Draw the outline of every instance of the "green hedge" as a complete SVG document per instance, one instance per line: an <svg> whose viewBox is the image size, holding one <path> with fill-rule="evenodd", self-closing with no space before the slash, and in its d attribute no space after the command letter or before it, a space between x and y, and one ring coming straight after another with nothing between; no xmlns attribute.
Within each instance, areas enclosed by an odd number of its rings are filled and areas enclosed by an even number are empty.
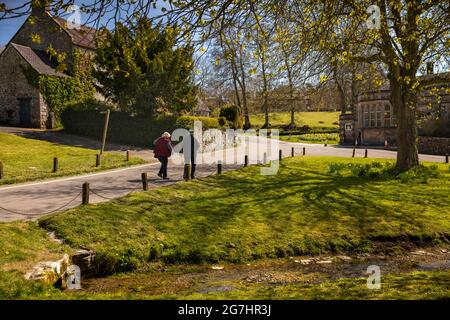
<svg viewBox="0 0 450 320"><path fill-rule="evenodd" d="M112 111L110 117L107 140L109 142L121 143L139 146L149 147L153 145L153 141L165 131L171 132L177 128L174 118L170 118L158 120L147 118L129 116L127 113ZM66 132L101 139L105 116L100 110L76 110L69 108L62 113L61 118L62 123Z"/></svg>
<svg viewBox="0 0 450 320"><path fill-rule="evenodd" d="M204 117L200 116L181 116L176 119L176 124L177 128L179 128L192 129L194 125L194 121L201 121L202 123L202 129L204 130L216 128L220 128L219 122L217 118Z"/></svg>

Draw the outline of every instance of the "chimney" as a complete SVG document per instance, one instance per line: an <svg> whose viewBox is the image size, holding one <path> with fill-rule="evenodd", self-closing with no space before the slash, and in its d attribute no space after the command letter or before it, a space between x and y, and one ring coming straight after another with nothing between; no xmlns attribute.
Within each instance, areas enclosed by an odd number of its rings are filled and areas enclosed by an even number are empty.
<svg viewBox="0 0 450 320"><path fill-rule="evenodd" d="M433 74L434 72L434 66L433 62L429 62L426 64L427 74L428 75Z"/></svg>

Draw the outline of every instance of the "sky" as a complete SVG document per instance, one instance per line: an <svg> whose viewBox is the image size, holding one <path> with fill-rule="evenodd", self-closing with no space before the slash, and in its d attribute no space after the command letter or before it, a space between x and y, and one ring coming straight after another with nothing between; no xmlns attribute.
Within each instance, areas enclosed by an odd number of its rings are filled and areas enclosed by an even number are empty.
<svg viewBox="0 0 450 320"><path fill-rule="evenodd" d="M14 19L0 20L0 47L5 46L14 35L26 19L26 15L25 17L16 18ZM19 0L3 0L7 7L11 6L14 7L18 5L22 4L27 1Z"/></svg>
<svg viewBox="0 0 450 320"><path fill-rule="evenodd" d="M28 16L23 16L21 17L12 19L0 20L0 47L4 46L8 43L18 30L25 21ZM27 0L2 0L6 5L6 7L17 7L31 1ZM74 3L76 4L80 4L82 3L88 5L95 0L75 0ZM162 3L162 1L158 0L157 2L157 9L154 9L154 14L160 13L159 8ZM85 23L88 17L82 13L81 18L81 24ZM104 17L100 23L106 23L108 17ZM161 4L158 3L159 1Z"/></svg>

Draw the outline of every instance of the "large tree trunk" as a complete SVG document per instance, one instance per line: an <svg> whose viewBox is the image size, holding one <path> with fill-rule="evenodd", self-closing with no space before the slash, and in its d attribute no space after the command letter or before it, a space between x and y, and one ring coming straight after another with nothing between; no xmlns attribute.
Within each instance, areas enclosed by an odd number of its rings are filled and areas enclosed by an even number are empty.
<svg viewBox="0 0 450 320"><path fill-rule="evenodd" d="M296 127L295 118L295 108L294 93L294 89L292 81L292 76L291 78L290 70L288 70L289 88L290 109L291 115L290 123L288 127L288 129L293 129Z"/></svg>
<svg viewBox="0 0 450 320"><path fill-rule="evenodd" d="M341 110L341 114L345 114L347 110L346 109L346 105L345 92L343 86L341 86L341 85L337 79L336 78L337 90L338 88L339 102L339 106Z"/></svg>
<svg viewBox="0 0 450 320"><path fill-rule="evenodd" d="M293 106L293 102L290 103L292 103L291 110L291 118L290 123L288 127L290 129L294 129L296 127L295 118L295 110Z"/></svg>
<svg viewBox="0 0 450 320"><path fill-rule="evenodd" d="M263 75L263 108L265 116L265 122L263 126L264 129L269 129L270 127L269 114L268 93L268 82L266 77L265 70L264 61L263 63L262 71Z"/></svg>
<svg viewBox="0 0 450 320"><path fill-rule="evenodd" d="M396 167L400 170L403 171L413 168L419 165L417 142L417 133L416 112L417 98L416 93L401 85L393 79L391 79L391 102L393 105L396 113L397 125L397 143L398 147Z"/></svg>
<svg viewBox="0 0 450 320"><path fill-rule="evenodd" d="M250 118L249 113L247 100L246 85L246 79L245 68L243 62L244 57L242 51L242 46L241 44L240 51L240 65L241 80L239 83L241 88L242 100L244 115L244 130L247 130L251 128Z"/></svg>
<svg viewBox="0 0 450 320"><path fill-rule="evenodd" d="M246 97L243 97L243 101L244 119L244 130L247 130L251 128L250 118L249 115L247 103Z"/></svg>
<svg viewBox="0 0 450 320"><path fill-rule="evenodd" d="M263 108L265 116L265 120L264 124L262 128L266 129L270 128L269 114L268 101L267 93L265 93L264 96L263 104Z"/></svg>

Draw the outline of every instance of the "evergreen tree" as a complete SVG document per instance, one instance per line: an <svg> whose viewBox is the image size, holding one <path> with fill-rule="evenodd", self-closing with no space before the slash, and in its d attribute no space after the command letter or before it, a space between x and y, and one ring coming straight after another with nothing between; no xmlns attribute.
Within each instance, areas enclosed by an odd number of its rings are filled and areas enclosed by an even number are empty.
<svg viewBox="0 0 450 320"><path fill-rule="evenodd" d="M196 102L196 88L192 80L194 64L193 59L193 50L189 43L178 44L179 32L177 26L168 26L164 28L160 25L153 26L149 19L141 18L132 28L119 23L112 32L102 28L97 45L97 53L95 59L96 66L94 75L98 82L98 90L118 105L118 109L137 115L152 117L158 112L175 113L191 110Z"/></svg>

